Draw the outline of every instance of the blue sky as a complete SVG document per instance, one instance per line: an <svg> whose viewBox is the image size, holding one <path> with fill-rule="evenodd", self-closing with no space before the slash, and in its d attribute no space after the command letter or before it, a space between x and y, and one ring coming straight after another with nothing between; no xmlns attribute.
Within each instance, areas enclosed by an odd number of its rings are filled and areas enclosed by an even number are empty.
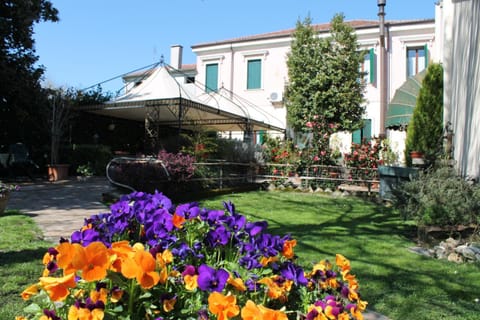
<svg viewBox="0 0 480 320"><path fill-rule="evenodd" d="M303 20L307 15L311 16L313 23L329 22L335 13L344 13L346 20L363 19L378 20L377 0L175 0L50 0L59 11L60 22L56 23L42 23L35 26L36 52L40 56L39 64L46 66L45 81L56 86L66 86L81 89L159 61L162 54L169 63L170 45L179 44L184 47L184 63L195 63L195 57L190 47L196 44L294 28L298 19ZM434 18L435 0L387 0L386 13L386 20L396 20ZM115 91L121 89L121 80L106 82L102 87L107 91Z"/></svg>

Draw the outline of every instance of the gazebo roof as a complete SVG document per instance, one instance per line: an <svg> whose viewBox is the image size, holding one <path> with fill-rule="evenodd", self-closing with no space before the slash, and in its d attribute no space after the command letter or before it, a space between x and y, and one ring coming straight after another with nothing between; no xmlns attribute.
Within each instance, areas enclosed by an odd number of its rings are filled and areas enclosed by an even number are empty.
<svg viewBox="0 0 480 320"><path fill-rule="evenodd" d="M244 131L247 127L255 131L259 130L284 131L284 127L281 121L252 104L239 98L233 99L234 94L221 89L217 92L208 93L202 92L198 97L195 93L195 86L188 86L176 80L171 74L174 69L168 66L164 65L154 70L149 76L135 84L133 88L123 95L113 100L100 105L83 106L79 109L103 115L138 121L144 121L153 110L156 114L157 124L161 125L193 129L199 126L206 127L210 130L221 131Z"/></svg>

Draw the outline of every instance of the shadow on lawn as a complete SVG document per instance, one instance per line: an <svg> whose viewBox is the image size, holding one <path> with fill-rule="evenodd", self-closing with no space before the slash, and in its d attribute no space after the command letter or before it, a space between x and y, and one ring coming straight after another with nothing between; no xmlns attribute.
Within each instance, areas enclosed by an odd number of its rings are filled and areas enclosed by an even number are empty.
<svg viewBox="0 0 480 320"><path fill-rule="evenodd" d="M40 247L35 249L29 249L17 251L13 251L3 252L0 255L0 267L6 267L9 265L37 261L41 266L42 258L49 247L47 246L44 247Z"/></svg>

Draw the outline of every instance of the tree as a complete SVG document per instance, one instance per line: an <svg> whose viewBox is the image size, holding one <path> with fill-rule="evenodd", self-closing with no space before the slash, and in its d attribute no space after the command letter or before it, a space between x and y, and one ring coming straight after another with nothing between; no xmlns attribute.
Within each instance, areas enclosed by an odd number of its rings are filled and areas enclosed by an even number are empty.
<svg viewBox="0 0 480 320"><path fill-rule="evenodd" d="M443 141L443 67L437 63L433 63L428 66L427 71L417 98L416 106L407 129L407 137L405 151L405 155L407 160L407 164L411 165L410 151L417 151L422 152L427 166L434 164L435 160L442 151Z"/></svg>
<svg viewBox="0 0 480 320"><path fill-rule="evenodd" d="M44 143L47 138L47 133L43 131L37 120L41 114L41 110L38 106L39 101L45 101L42 96L44 92L39 84L44 71L43 67L35 65L38 60L35 51L33 36L33 25L42 21L58 21L58 11L53 6L51 2L46 0L5 0L0 3L0 139L0 144L10 143L16 141L23 141L31 144Z"/></svg>
<svg viewBox="0 0 480 320"><path fill-rule="evenodd" d="M291 49L287 62L289 78L289 83L286 92L288 124L295 130L305 131L306 123L320 118L327 123L335 125L335 130L351 130L358 129L362 124L362 117L365 110L363 105L363 95L365 84L361 81L362 75L359 67L365 53L360 50L357 43L357 38L352 27L345 23L343 15L338 14L333 17L331 24L330 37L320 39L311 25L311 20L308 16L303 23L298 21Z"/></svg>
<svg viewBox="0 0 480 320"><path fill-rule="evenodd" d="M366 85L361 81L362 73L359 68L365 53L359 50L356 36L352 27L345 23L343 15L338 14L333 17L331 24L330 36L325 38L319 38L311 24L311 20L308 16L303 23L298 20L287 62L289 78L289 84L286 91L287 121L289 126L296 132L312 132L311 148L306 154L318 163L326 164L330 162L329 139L332 133L342 130L352 130L360 128L363 124L362 119L365 110L363 105L363 92Z"/></svg>

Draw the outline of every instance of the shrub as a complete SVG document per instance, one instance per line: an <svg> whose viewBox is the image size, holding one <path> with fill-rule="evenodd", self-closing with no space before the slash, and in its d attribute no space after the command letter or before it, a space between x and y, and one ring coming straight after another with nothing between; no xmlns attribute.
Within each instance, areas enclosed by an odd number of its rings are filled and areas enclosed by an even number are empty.
<svg viewBox="0 0 480 320"><path fill-rule="evenodd" d="M195 172L195 168L194 164L196 160L193 156L187 154L177 153L170 153L162 149L158 154L158 159L162 161L166 168L170 176L173 181L185 181L191 178Z"/></svg>
<svg viewBox="0 0 480 320"><path fill-rule="evenodd" d="M416 221L417 225L420 227L431 225L446 227L453 226L476 224L480 223L480 187L477 185L472 185L457 175L453 169L446 167L445 167L419 174L418 178L404 183L393 190L394 202L404 215L405 218L410 218Z"/></svg>
<svg viewBox="0 0 480 320"><path fill-rule="evenodd" d="M428 68L420 90L416 105L410 122L407 131L407 137L405 151L405 157L409 166L411 164L410 151L419 151L423 153L428 166L434 163L435 159L442 151L443 121L443 67L439 64L431 64Z"/></svg>
<svg viewBox="0 0 480 320"><path fill-rule="evenodd" d="M86 164L89 164L91 168L94 175L104 175L106 166L112 158L112 153L109 146L101 145L85 144L77 145L73 144L71 147L61 150L67 154L68 161L73 171L77 172L78 168Z"/></svg>

